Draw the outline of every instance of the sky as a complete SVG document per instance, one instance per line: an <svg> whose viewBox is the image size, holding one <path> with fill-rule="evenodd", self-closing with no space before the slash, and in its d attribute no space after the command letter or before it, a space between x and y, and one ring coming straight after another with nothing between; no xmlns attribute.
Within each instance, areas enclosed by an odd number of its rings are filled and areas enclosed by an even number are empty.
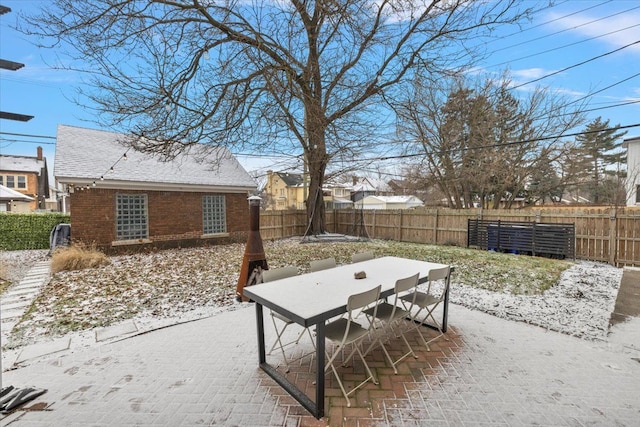
<svg viewBox="0 0 640 427"><path fill-rule="evenodd" d="M634 0L558 0L556 6L542 9L535 14L532 22L524 24L521 28L499 28L496 32L498 38L484 46L490 54L474 71L498 76L504 69L509 69L516 91L529 92L538 84L578 102L588 98L587 116L590 121L600 116L611 125L629 126L626 138L640 136L640 1ZM13 11L0 16L0 58L26 64L17 71L0 70L0 110L35 116L29 122L20 122L0 119L0 154L35 156L37 146L42 146L50 171L54 170L55 138L58 124L95 128L90 112L75 104L72 99L76 87L81 83L75 73L55 70L49 65L55 63L58 52L54 49L39 49L14 28L20 11L35 12L43 2L39 0L0 0L0 5L10 7ZM266 157L261 153L257 156L238 155L238 160L249 171L284 170L287 166L286 159ZM532 6L540 2L528 1Z"/></svg>

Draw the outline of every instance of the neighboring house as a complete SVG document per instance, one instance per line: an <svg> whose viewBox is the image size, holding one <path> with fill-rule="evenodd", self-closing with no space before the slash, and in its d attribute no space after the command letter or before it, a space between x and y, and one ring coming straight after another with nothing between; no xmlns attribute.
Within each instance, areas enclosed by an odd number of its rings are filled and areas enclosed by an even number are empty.
<svg viewBox="0 0 640 427"><path fill-rule="evenodd" d="M634 137L623 140L623 145L627 150L627 183L626 187L627 199L627 206L640 206L640 137Z"/></svg>
<svg viewBox="0 0 640 427"><path fill-rule="evenodd" d="M394 195L409 195L415 192L411 187L410 182L405 180L392 179L387 182L390 189L393 191Z"/></svg>
<svg viewBox="0 0 640 427"><path fill-rule="evenodd" d="M324 195L324 201L326 209L352 209L354 204L350 198L351 190L350 186L330 182L325 184L323 191Z"/></svg>
<svg viewBox="0 0 640 427"><path fill-rule="evenodd" d="M308 191L308 187L303 185L303 175L294 173L282 172L274 172L268 169L267 174L267 181L264 190L271 200L271 204L268 209L275 210L300 209L305 209L306 191Z"/></svg>
<svg viewBox="0 0 640 427"><path fill-rule="evenodd" d="M31 211L31 204L35 199L5 186L0 184L0 212L27 213Z"/></svg>
<svg viewBox="0 0 640 427"><path fill-rule="evenodd" d="M356 202L354 207L357 209L373 210L374 209L407 209L424 206L423 202L415 196L368 196Z"/></svg>
<svg viewBox="0 0 640 427"><path fill-rule="evenodd" d="M287 172L274 172L270 170L267 173L267 178L264 190L265 194L270 198L271 202L267 208L271 210L303 209L307 208L305 202L308 196L308 182L305 182L302 174L291 173ZM342 184L326 183L322 190L324 203L327 209L344 209L353 207L353 203L350 199L351 188Z"/></svg>
<svg viewBox="0 0 640 427"><path fill-rule="evenodd" d="M350 199L354 202L357 202L369 196L391 196L395 194L389 185L383 181L365 177L360 177L352 176L351 195Z"/></svg>
<svg viewBox="0 0 640 427"><path fill-rule="evenodd" d="M0 184L10 189L34 199L29 202L29 211L42 210L46 209L46 200L49 196L49 178L46 158L43 155L42 147L37 147L36 157L11 155L0 155Z"/></svg>
<svg viewBox="0 0 640 427"><path fill-rule="evenodd" d="M137 246L171 247L246 241L249 225L248 195L256 189L255 182L226 148L218 148L211 152L205 146L195 145L169 162L128 148L121 143L128 136L116 133L61 125L58 126L54 174L57 181L68 191L72 241L93 244L108 251Z"/></svg>

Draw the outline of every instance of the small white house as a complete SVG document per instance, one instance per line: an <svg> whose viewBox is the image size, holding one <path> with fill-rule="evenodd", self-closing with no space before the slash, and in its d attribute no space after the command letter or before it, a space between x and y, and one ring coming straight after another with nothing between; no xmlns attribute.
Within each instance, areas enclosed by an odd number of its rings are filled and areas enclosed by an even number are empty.
<svg viewBox="0 0 640 427"><path fill-rule="evenodd" d="M31 201L32 202L36 200L34 198L14 190L3 185L0 185L0 212L27 213L31 211L30 206Z"/></svg>
<svg viewBox="0 0 640 427"><path fill-rule="evenodd" d="M623 145L627 150L627 183L626 187L627 199L627 206L640 206L640 137L632 137L624 140Z"/></svg>
<svg viewBox="0 0 640 427"><path fill-rule="evenodd" d="M385 209L389 210L394 209L407 209L424 206L424 204L420 199L414 196L375 196L371 195L355 202L355 209Z"/></svg>

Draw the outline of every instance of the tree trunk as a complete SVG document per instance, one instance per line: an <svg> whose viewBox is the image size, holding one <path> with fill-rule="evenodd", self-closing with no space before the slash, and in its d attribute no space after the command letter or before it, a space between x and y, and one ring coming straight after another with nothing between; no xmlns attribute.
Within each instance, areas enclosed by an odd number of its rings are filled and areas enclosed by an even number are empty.
<svg viewBox="0 0 640 427"><path fill-rule="evenodd" d="M322 191L322 188L326 166L326 161L322 159L327 155L320 154L317 149L309 154L309 173L310 177L309 192L306 205L307 213L307 218L309 225L307 235L318 235L326 232L325 223L325 208Z"/></svg>

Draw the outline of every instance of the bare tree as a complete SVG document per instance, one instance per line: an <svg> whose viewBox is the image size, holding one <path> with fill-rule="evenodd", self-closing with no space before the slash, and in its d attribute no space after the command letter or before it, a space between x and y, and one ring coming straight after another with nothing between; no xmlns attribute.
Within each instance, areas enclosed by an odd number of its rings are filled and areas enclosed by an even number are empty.
<svg viewBox="0 0 640 427"><path fill-rule="evenodd" d="M472 87L463 79L455 79L452 84L444 93L418 80L411 98L400 111L402 137L413 142L415 155L422 155L422 161L419 168L428 172L424 176L439 188L445 195L450 206L456 208L469 208L478 203L487 208L511 207L516 197L524 196L535 172L543 168L545 163L554 162L559 156L558 146L561 141L561 135L581 122L582 118L579 109L571 110L564 99L542 88L537 88L522 97L516 97L510 89L511 83L506 75L497 80L489 79Z"/></svg>
<svg viewBox="0 0 640 427"><path fill-rule="evenodd" d="M74 65L89 73L89 89L83 92L103 125L127 131L138 138L131 143L144 150L170 156L192 144L201 143L262 152L299 153L305 157L310 177L307 210L312 234L325 232L324 208L321 191L328 163L337 156L356 156L363 148L378 145L382 129L394 123L392 104L400 99L417 68L435 78L468 64L478 50L467 45L500 24L515 23L530 12L514 0L501 1L439 0L300 0L280 1L258 0L83 0L50 0L39 15L25 17L23 33L53 38L65 45Z"/></svg>

